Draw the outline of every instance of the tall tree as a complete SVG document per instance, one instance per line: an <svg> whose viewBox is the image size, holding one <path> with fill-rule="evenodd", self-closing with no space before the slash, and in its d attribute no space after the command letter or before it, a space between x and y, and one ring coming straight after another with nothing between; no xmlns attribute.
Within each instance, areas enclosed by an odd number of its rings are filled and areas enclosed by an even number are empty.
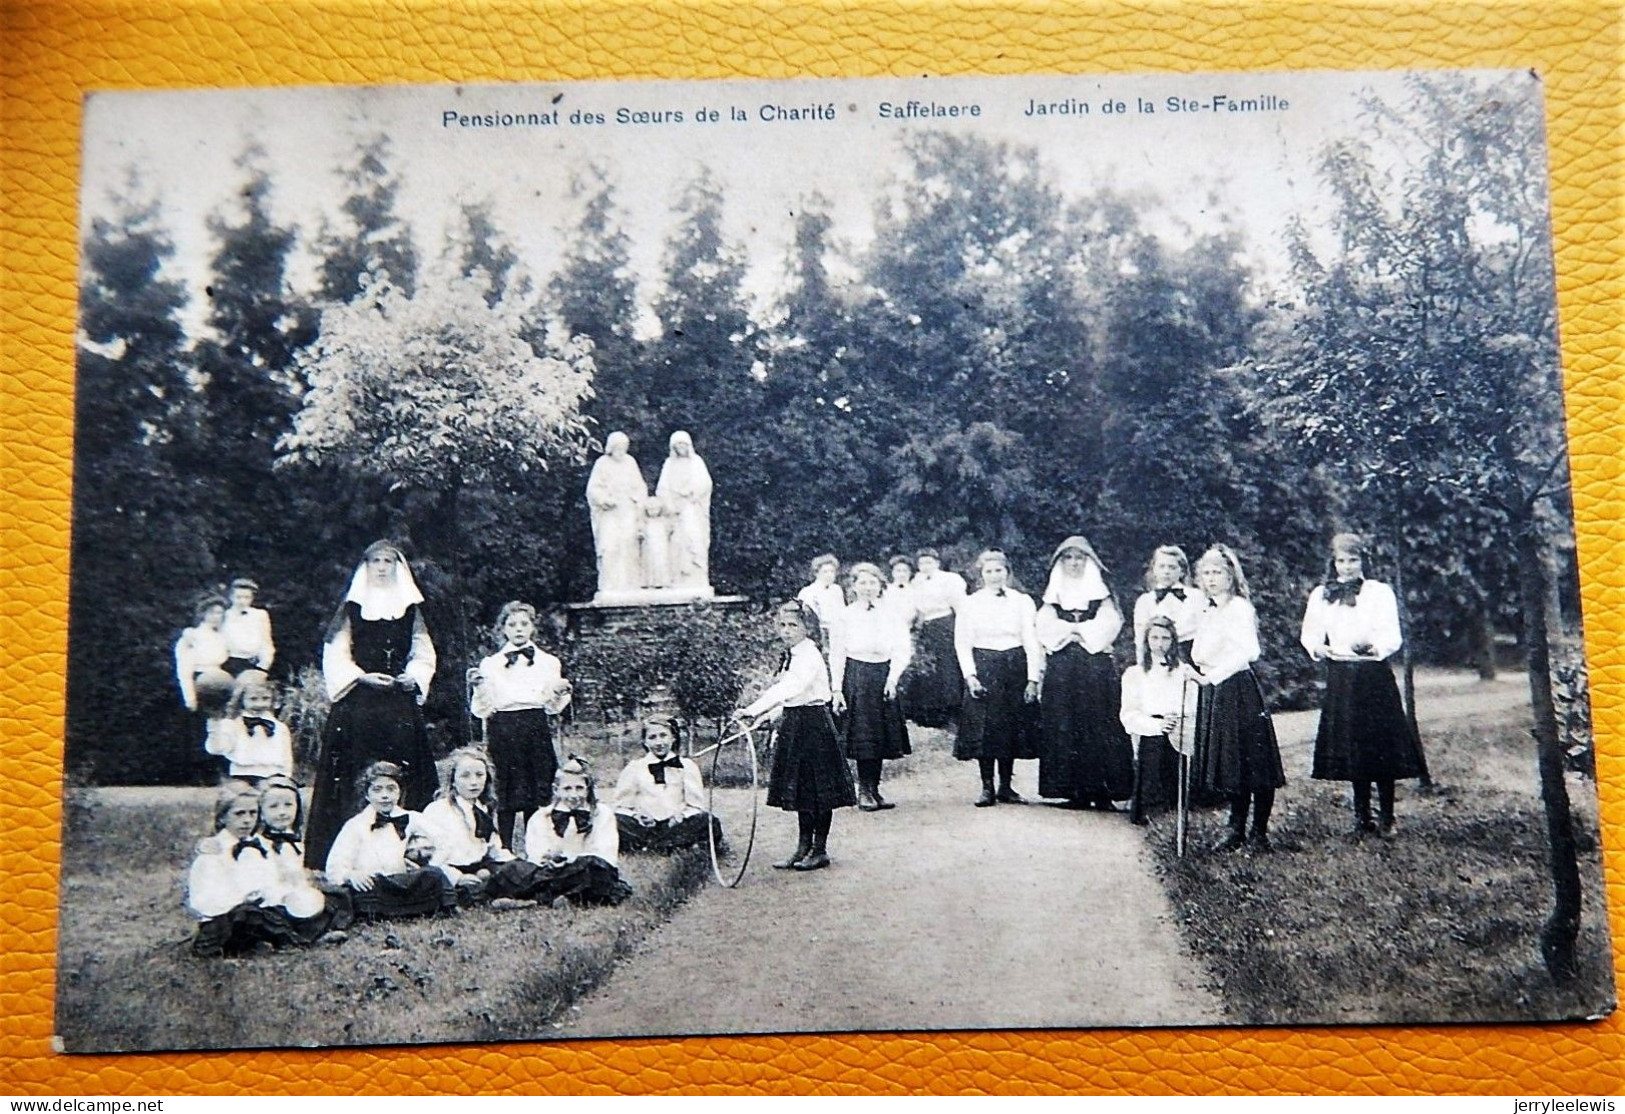
<svg viewBox="0 0 1625 1114"><path fill-rule="evenodd" d="M1519 599L1535 722L1536 750L1551 849L1555 904L1540 941L1547 968L1559 981L1573 977L1582 897L1549 672L1548 568L1552 518L1567 529L1567 471L1538 78L1521 74L1489 80L1460 76L1414 77L1402 104L1370 102L1368 134L1329 147L1320 174L1332 193L1338 245L1325 262L1300 251L1298 271L1306 292L1291 356L1273 367L1286 413L1303 438L1359 465L1361 482L1378 501L1442 512L1432 520L1407 513L1394 529L1420 580L1432 577L1431 568L1466 565L1480 584Z"/></svg>
<svg viewBox="0 0 1625 1114"><path fill-rule="evenodd" d="M76 385L75 467L68 686L68 757L71 766L107 781L167 780L197 775L202 750L182 719L169 648L189 621L197 590L207 583L212 567L193 477L175 469L177 442L192 435L198 416L182 315L186 301L183 285L163 272L174 251L156 200L141 200L142 188L133 178L124 192L128 200L110 217L93 219L83 247Z"/></svg>
<svg viewBox="0 0 1625 1114"><path fill-rule="evenodd" d="M530 294L530 284L514 248L495 224L492 205L488 200L476 203L464 203L458 208L457 221L448 234L446 253L452 266L461 277L483 286L482 295L491 306L512 296L516 302Z"/></svg>
<svg viewBox="0 0 1625 1114"><path fill-rule="evenodd" d="M340 207L344 218L338 227L325 226L317 244L322 258L318 273L318 291L321 301L348 302L362 293L371 282L386 281L410 296L416 286L418 263L411 230L395 209L400 183L389 166L389 140L381 134L363 141L355 153L355 161L342 173L349 192Z"/></svg>

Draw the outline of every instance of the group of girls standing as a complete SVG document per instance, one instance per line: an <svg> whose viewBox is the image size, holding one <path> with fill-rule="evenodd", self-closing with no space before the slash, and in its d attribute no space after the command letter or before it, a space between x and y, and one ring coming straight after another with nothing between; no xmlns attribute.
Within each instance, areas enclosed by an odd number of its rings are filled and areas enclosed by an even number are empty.
<svg viewBox="0 0 1625 1114"><path fill-rule="evenodd" d="M827 696L836 746L811 749L857 761L859 808L889 808L879 790L880 761L910 752L904 718L935 727L957 720L954 755L979 765L978 808L1022 801L1011 782L1015 760L1039 760L1039 794L1073 807L1113 811L1125 799L1136 824L1175 801L1182 755L1190 761L1192 798L1198 803L1229 802L1229 825L1218 850L1271 850L1268 831L1276 790L1286 783L1274 727L1252 666L1260 655L1257 615L1239 559L1229 546L1213 545L1192 568L1182 549L1167 545L1154 551L1132 611L1134 663L1120 676L1112 650L1126 618L1106 580L1108 569L1085 537L1074 535L1055 548L1043 596L1036 602L1014 585L1006 555L985 550L974 564L981 585L969 593L960 577L942 571L934 551L921 551L917 576L908 557L895 558L883 593L880 569L863 563L850 569L851 603L837 584L838 563L828 554L813 562L814 579L797 598L830 648ZM1327 695L1316 740L1313 778L1353 782L1358 832L1393 832L1394 781L1424 773L1421 751L1386 661L1401 644L1395 598L1386 585L1363 577L1365 542L1354 534L1338 534L1326 582L1312 592L1304 619L1302 643L1313 659L1328 663ZM792 707L814 707L822 697L808 645ZM815 815L809 821L813 845L829 823ZM830 718L802 711L803 724ZM1371 785L1376 785L1378 814L1371 814Z"/></svg>

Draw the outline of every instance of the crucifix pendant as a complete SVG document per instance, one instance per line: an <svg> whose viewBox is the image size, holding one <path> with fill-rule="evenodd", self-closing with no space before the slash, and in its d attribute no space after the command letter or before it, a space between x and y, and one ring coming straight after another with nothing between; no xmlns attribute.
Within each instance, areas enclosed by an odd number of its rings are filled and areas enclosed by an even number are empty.
<svg viewBox="0 0 1625 1114"><path fill-rule="evenodd" d="M394 652L393 648L386 648L384 651L386 663L386 672L393 673L394 669L393 662Z"/></svg>

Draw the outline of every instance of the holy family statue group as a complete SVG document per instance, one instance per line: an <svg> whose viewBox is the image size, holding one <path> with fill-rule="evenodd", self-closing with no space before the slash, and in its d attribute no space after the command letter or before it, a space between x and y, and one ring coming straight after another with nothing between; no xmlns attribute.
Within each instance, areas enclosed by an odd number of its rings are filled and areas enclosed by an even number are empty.
<svg viewBox="0 0 1625 1114"><path fill-rule="evenodd" d="M680 430L670 436L668 456L662 468L652 497L637 461L630 454L630 440L624 432L613 432L605 441L605 452L593 465L586 488L597 560L597 604L639 603L644 601L709 598L714 594L709 581L710 509L713 481L689 434Z"/></svg>

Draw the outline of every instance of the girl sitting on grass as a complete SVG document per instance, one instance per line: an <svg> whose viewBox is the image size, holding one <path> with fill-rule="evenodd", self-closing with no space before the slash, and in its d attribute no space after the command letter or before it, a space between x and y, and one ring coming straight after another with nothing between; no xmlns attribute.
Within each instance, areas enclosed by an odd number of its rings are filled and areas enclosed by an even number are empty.
<svg viewBox="0 0 1625 1114"><path fill-rule="evenodd" d="M514 856L504 847L497 828L498 803L492 759L484 752L474 748L461 748L451 753L449 782L423 811L423 822L434 831L437 850L433 862L457 888L459 897L466 901L483 896L487 881Z"/></svg>
<svg viewBox="0 0 1625 1114"><path fill-rule="evenodd" d="M419 814L399 808L404 770L394 763L379 761L366 765L356 783L357 793L367 804L341 828L326 859L326 879L350 889L357 914L369 919L421 916L456 907L454 888L444 873L436 869L422 869L421 859L433 837ZM409 858L409 844L413 836L419 837L419 851Z"/></svg>
<svg viewBox="0 0 1625 1114"><path fill-rule="evenodd" d="M265 779L260 788L260 839L264 844L276 873L276 883L268 900L286 910L292 933L299 943L335 944L346 938L344 931L353 920L353 909L348 890L336 887L327 892L318 888L303 861L304 806L298 785L288 776L274 775Z"/></svg>
<svg viewBox="0 0 1625 1114"><path fill-rule="evenodd" d="M188 877L187 906L201 920L191 947L194 955L205 958L269 949L274 945L299 942L291 932L286 912L273 902L279 891L278 877L266 844L256 833L260 820L260 792L245 782L228 782L220 790L214 811L215 833L200 841Z"/></svg>
<svg viewBox="0 0 1625 1114"><path fill-rule="evenodd" d="M548 808L537 815L527 831L527 859L513 860L490 878L487 891L495 898L492 908L511 908L536 902L616 905L631 895L631 888L621 879L618 869L619 838L615 813L608 803L600 803L588 762L572 754L560 767L554 782L552 800Z"/></svg>
<svg viewBox="0 0 1625 1114"><path fill-rule="evenodd" d="M620 846L623 850L669 852L697 845L707 839L707 826L716 825L719 844L721 836L719 823L706 811L705 785L697 762L676 755L677 723L667 716L645 719L641 736L647 758L629 762L617 780L614 803Z"/></svg>

